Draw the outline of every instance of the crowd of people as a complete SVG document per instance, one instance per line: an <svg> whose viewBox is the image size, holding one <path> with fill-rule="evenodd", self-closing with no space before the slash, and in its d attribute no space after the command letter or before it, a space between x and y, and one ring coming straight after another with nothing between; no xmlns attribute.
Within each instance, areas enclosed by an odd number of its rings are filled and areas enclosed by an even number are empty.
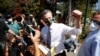
<svg viewBox="0 0 100 56"><path fill-rule="evenodd" d="M35 20L35 19L32 14L22 14L18 12L17 12L13 14L9 14L5 16L4 15L0 13L0 28L1 26L0 31L0 37L1 35L0 40L0 52L1 56L29 56L27 55L32 56L41 56L44 54L41 52L40 54L38 47L39 42L40 44L40 31ZM41 53L42 55L40 55Z"/></svg>
<svg viewBox="0 0 100 56"><path fill-rule="evenodd" d="M55 56L67 56L65 50L66 47L67 51L70 51L71 48L70 43L72 43L74 47L73 50L75 50L77 48L78 42L77 36L81 34L82 30L81 21L82 16L82 12L78 10L73 10L72 12L72 16L75 22L75 23L74 27L72 27L62 23L61 20L63 18L54 19L52 11L46 9L42 11L41 11L39 15L40 17L39 23L38 20L37 22L33 14L29 13L31 14L14 13L16 14L8 15L5 18L2 13L1 15L0 13L0 52L1 56L52 56L51 49L53 49L54 47L53 54ZM99 33L100 17L100 13L98 12L97 12L93 14L93 18L90 25L90 32L89 36L88 36L80 49L78 56L98 56L100 52L99 49ZM47 53L51 53L49 55L45 54L42 51L39 47L40 43L41 44L49 49L49 52ZM66 35L69 34L70 36L70 37L66 39ZM58 21L55 21L56 20Z"/></svg>

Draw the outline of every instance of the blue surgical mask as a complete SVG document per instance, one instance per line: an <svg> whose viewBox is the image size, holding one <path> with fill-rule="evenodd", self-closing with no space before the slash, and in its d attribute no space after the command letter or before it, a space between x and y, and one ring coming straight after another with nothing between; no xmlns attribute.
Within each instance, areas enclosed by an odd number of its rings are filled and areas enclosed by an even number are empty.
<svg viewBox="0 0 100 56"><path fill-rule="evenodd" d="M98 29L98 25L94 22L92 21L90 24L90 31L94 31Z"/></svg>

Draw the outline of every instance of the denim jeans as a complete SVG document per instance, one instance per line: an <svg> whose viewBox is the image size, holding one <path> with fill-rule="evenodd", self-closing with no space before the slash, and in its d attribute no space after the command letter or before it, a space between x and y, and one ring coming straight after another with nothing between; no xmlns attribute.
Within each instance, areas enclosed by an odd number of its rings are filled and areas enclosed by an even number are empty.
<svg viewBox="0 0 100 56"><path fill-rule="evenodd" d="M69 53L70 50L72 50L76 49L76 48L78 44L78 40L77 39L73 40L69 38L69 40L68 38L65 42L65 47ZM71 48L72 44L74 48L72 49L72 46Z"/></svg>

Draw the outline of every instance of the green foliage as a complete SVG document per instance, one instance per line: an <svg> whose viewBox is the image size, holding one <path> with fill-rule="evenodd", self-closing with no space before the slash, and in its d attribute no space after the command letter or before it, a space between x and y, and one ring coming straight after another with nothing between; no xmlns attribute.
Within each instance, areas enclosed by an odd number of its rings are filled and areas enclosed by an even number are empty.
<svg viewBox="0 0 100 56"><path fill-rule="evenodd" d="M92 16L92 8L93 8L93 3L90 3L91 2L91 0L73 0L73 9L78 9L81 10L83 13L82 23L84 25L84 23L85 23L85 25L87 25L87 23L85 22L86 21L86 18L90 18L91 19ZM87 33L87 30L86 29L87 29L87 26L83 26L84 28L81 35L80 36L79 40L81 41L82 40L87 36L88 33ZM90 1L88 2L88 5L86 5L87 4L87 1ZM86 9L87 9L87 12L86 12ZM85 16L86 18L84 18ZM86 7L87 7L87 8ZM85 21L84 21L85 20Z"/></svg>
<svg viewBox="0 0 100 56"><path fill-rule="evenodd" d="M31 10L35 11L39 8L40 2L39 4L39 0L29 0L31 1L30 4L27 4L27 1L25 0L23 2L21 5L15 0L0 0L0 12L4 13L11 12L11 10L15 9L16 8L24 9L26 11L30 11Z"/></svg>
<svg viewBox="0 0 100 56"><path fill-rule="evenodd" d="M23 0L23 2L20 6L17 0L0 0L0 12L5 13L5 14L10 12L14 9L17 8L24 9L26 13L27 12L31 12L29 11L38 13L40 9L43 9L49 7L51 9L55 10L55 8L52 7L56 7L57 10L59 10L63 13L68 13L68 0L57 0L57 1L61 2L59 1L63 2L61 4L56 6L57 5L54 5L50 7L44 4L42 5L40 5L40 1L38 0L29 0L31 1L30 4L29 3L28 5L26 0ZM86 11L85 13L87 0L72 0L72 11L74 9L78 9L82 11L83 13L83 20L85 15ZM95 1L98 1L96 0L89 0L89 4L87 14L87 18L91 18L93 5ZM80 34L82 40L83 39L84 39L86 35L86 32L83 32L81 36ZM85 31L86 30L86 26L84 30ZM81 21L84 22L84 21L85 20ZM52 5L51 3L50 5ZM92 4L92 2L93 2L93 3ZM67 16L67 15L66 14L66 16Z"/></svg>
<svg viewBox="0 0 100 56"><path fill-rule="evenodd" d="M68 11L67 7L68 9L68 2L62 2L58 4L56 8L58 10L62 12L63 14L67 9Z"/></svg>
<svg viewBox="0 0 100 56"><path fill-rule="evenodd" d="M90 2L91 4L95 4L99 1L97 0L91 0Z"/></svg>

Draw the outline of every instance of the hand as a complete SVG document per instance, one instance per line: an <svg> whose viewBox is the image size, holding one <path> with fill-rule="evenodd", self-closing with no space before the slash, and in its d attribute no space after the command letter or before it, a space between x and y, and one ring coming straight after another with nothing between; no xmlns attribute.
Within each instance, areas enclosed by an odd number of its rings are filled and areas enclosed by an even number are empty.
<svg viewBox="0 0 100 56"><path fill-rule="evenodd" d="M73 18L74 16L75 22L75 26L77 29L81 29L81 22L82 12L78 10L73 10L72 13ZM80 30L79 32L81 32Z"/></svg>
<svg viewBox="0 0 100 56"><path fill-rule="evenodd" d="M15 35L17 39L21 39L21 36L17 35Z"/></svg>
<svg viewBox="0 0 100 56"><path fill-rule="evenodd" d="M39 39L40 35L40 32L37 30L33 30L35 31L35 35L34 37L32 33L30 33L30 37L33 43L37 43L41 40Z"/></svg>
<svg viewBox="0 0 100 56"><path fill-rule="evenodd" d="M82 15L82 12L78 10L73 10L72 12L72 16L77 20L81 19Z"/></svg>

